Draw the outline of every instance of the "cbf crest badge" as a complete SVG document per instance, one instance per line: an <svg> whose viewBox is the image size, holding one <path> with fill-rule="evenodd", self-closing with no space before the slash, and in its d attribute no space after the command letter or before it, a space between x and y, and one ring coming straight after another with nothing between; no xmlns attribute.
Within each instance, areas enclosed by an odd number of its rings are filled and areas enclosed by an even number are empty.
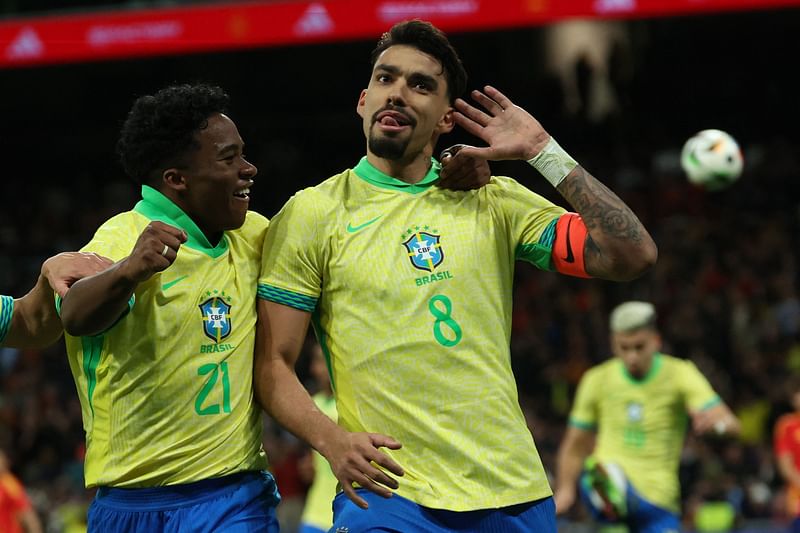
<svg viewBox="0 0 800 533"><path fill-rule="evenodd" d="M633 423L637 423L643 420L643 414L644 409L642 404L637 402L629 402L626 406L626 411L627 417L629 422Z"/></svg>
<svg viewBox="0 0 800 533"><path fill-rule="evenodd" d="M418 269L433 272L436 267L441 264L444 258L444 251L441 245L440 240L441 236L436 234L436 230L431 231L422 231L418 228L410 229L405 233L410 234L407 240L403 243L406 249L409 258L413 266Z"/></svg>
<svg viewBox="0 0 800 533"><path fill-rule="evenodd" d="M210 297L203 302L199 306L203 319L203 326L205 335L218 344L223 339L230 335L232 327L231 320L231 311L232 307L230 304L231 298L223 293L214 292L214 293L209 292L205 293Z"/></svg>

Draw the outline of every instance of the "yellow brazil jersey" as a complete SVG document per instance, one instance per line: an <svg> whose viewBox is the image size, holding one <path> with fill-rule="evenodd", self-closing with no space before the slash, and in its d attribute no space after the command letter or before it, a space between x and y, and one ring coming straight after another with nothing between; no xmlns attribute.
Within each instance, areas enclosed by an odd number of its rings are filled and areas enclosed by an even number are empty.
<svg viewBox="0 0 800 533"><path fill-rule="evenodd" d="M589 370L581 380L570 417L570 424L585 429L597 429L597 439L594 455L598 460L616 463L621 467L634 487L644 498L657 505L675 511L679 508L679 488L678 471L680 456L688 420L687 412L705 409L717 404L721 401L708 382L692 362L661 354L656 354L649 372L642 380L636 380L628 374L621 360L613 358Z"/></svg>
<svg viewBox="0 0 800 533"><path fill-rule="evenodd" d="M14 300L12 297L4 295L0 295L0 345L2 344L8 332L11 325L14 306Z"/></svg>
<svg viewBox="0 0 800 533"><path fill-rule="evenodd" d="M313 526L319 529L326 531L332 526L333 520L332 502L337 490L338 481L332 472L329 464L325 458L316 451L312 451L313 456L314 478L307 495L301 518L301 523ZM313 398L315 403L322 412L335 421L337 417L335 398L324 393L317 393Z"/></svg>
<svg viewBox="0 0 800 533"><path fill-rule="evenodd" d="M69 361L81 402L86 438L85 478L87 486L148 487L191 482L238 472L266 468L266 458L261 445L261 412L254 404L252 386L256 290L267 219L250 211L242 228L226 232L218 244L213 247L190 218L157 190L144 186L141 200L132 211L117 215L103 224L83 250L95 252L117 261L129 255L143 229L154 219L185 229L189 240L182 245L173 265L137 286L129 312L105 333L94 337L66 337Z"/></svg>
<svg viewBox="0 0 800 533"><path fill-rule="evenodd" d="M385 433L402 442L402 450L387 452L406 470L397 493L423 506L460 511L501 507L542 498L552 494L542 465L519 405L509 350L515 258L527 259L543 269L552 270L551 254L555 223L564 210L526 189L510 178L493 177L487 186L471 191L448 191L434 186L440 168L435 161L425 179L412 186L382 173L363 159L357 166L295 195L273 220L264 245L268 252L259 282L259 297L312 312L313 325L328 361L335 392L340 424L348 430Z"/></svg>

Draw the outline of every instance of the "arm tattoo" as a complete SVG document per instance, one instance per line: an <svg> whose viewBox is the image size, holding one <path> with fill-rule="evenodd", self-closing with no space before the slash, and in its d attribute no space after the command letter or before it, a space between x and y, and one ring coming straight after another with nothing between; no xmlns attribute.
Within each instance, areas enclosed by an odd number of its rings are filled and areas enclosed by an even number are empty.
<svg viewBox="0 0 800 533"><path fill-rule="evenodd" d="M645 231L640 221L632 211L620 198L581 167L577 166L558 187L559 191L581 216L589 233L585 246L587 270L591 264L595 275L607 272L613 262L610 257L604 257L604 251L608 252L608 246L631 244L635 246L641 245L644 239ZM602 267L599 263L606 263Z"/></svg>

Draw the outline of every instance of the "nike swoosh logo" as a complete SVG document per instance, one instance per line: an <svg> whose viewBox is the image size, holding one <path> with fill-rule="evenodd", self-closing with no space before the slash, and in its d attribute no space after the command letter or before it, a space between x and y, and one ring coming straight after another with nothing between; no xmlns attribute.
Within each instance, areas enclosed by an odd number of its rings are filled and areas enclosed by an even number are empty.
<svg viewBox="0 0 800 533"><path fill-rule="evenodd" d="M355 233L365 228L380 219L384 215L379 215L379 216L362 224L356 226L352 226L352 224L348 222L347 232L351 233Z"/></svg>
<svg viewBox="0 0 800 533"><path fill-rule="evenodd" d="M564 261L568 263L573 263L575 261L570 239L570 229L572 220L571 216L568 222L568 226L566 232L566 242L567 254L565 258L564 256Z"/></svg>
<svg viewBox="0 0 800 533"><path fill-rule="evenodd" d="M162 292L166 291L173 286L180 282L189 277L188 275L184 275L169 282L162 285Z"/></svg>

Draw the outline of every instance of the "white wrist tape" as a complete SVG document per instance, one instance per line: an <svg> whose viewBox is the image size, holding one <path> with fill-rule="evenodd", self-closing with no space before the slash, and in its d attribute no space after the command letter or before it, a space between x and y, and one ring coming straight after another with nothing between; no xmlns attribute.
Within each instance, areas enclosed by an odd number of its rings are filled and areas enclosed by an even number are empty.
<svg viewBox="0 0 800 533"><path fill-rule="evenodd" d="M541 152L526 162L537 170L556 188L577 165L579 164L551 137Z"/></svg>

